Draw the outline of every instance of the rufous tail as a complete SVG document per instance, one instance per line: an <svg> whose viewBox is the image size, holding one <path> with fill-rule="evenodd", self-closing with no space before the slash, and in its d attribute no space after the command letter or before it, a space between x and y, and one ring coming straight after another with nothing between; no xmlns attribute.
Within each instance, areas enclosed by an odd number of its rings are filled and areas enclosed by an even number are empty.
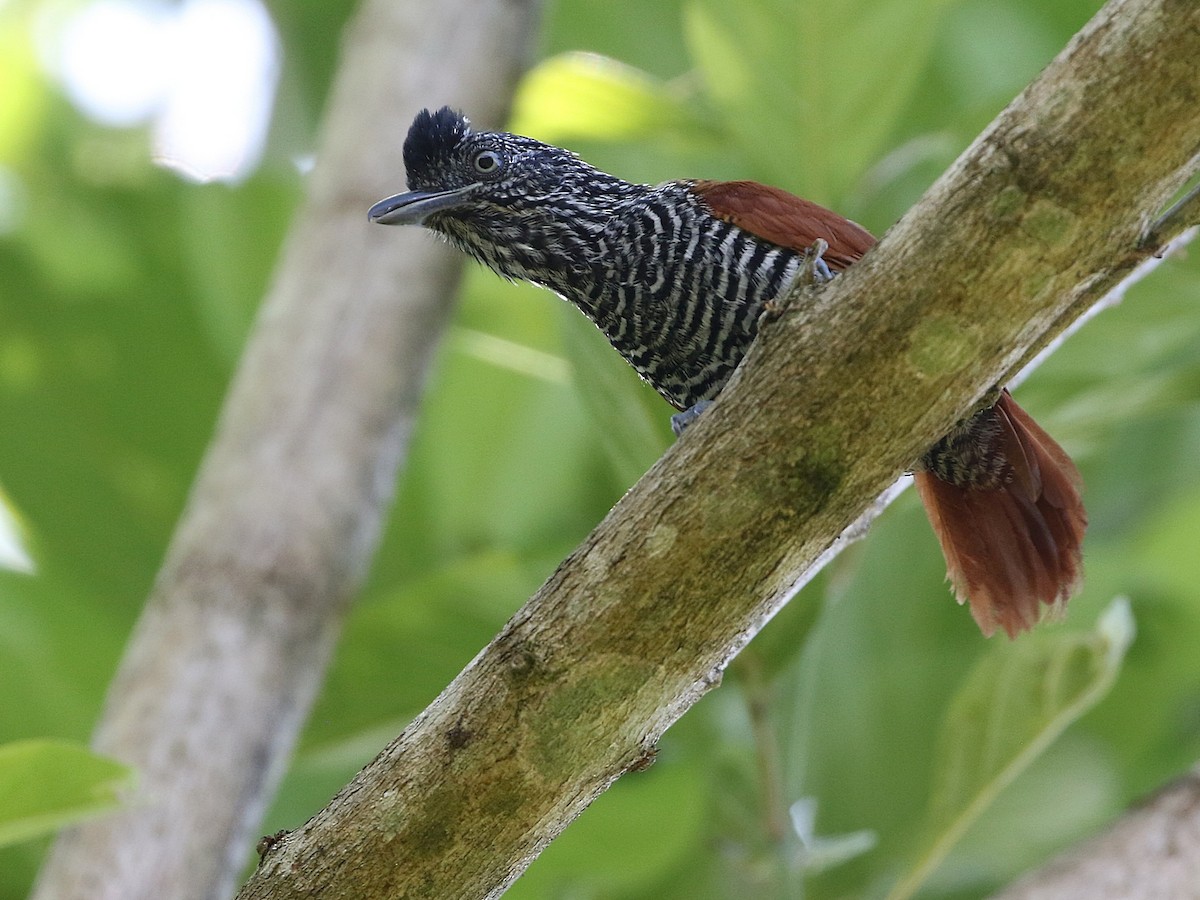
<svg viewBox="0 0 1200 900"><path fill-rule="evenodd" d="M947 574L959 602L969 601L972 614L984 634L990 636L999 625L1012 637L1036 624L1046 608L1062 607L1080 586L1082 571L1081 546L1088 519L1080 494L1082 481L1069 455L1004 391L995 406L975 414L929 451L915 475L916 485L947 562Z"/></svg>

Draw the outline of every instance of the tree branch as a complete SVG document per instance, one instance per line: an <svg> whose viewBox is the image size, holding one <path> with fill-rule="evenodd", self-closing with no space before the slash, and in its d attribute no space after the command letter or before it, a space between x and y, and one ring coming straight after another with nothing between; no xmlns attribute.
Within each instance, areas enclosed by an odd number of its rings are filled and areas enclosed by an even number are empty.
<svg viewBox="0 0 1200 900"><path fill-rule="evenodd" d="M816 296L805 296L764 332L722 398L649 472L455 681L319 814L271 848L240 897L496 897L562 829L621 774L644 764L664 730L716 683L729 660L840 545L842 535L932 442L1147 258L1142 234L1194 166L1199 148L1200 6L1181 0L1113 0L969 149L868 256Z"/></svg>
<svg viewBox="0 0 1200 900"><path fill-rule="evenodd" d="M1065 897L1086 897L1090 900L1136 900L1192 896L1200 882L1200 772L1195 771L1171 784L1117 821L1108 831L1067 852L997 895L997 900L1054 900Z"/></svg>
<svg viewBox="0 0 1200 900"><path fill-rule="evenodd" d="M445 324L460 262L417 234L385 235L367 225L364 209L394 182L398 153L412 110L434 100L468 105L482 121L500 125L537 21L538 3L507 0L448 0L438 3L379 1L366 3L352 27L306 204L300 212L181 522L110 692L95 738L96 749L136 766L141 786L128 811L63 833L43 867L35 898L212 898L229 896L254 840L252 836L322 677L348 601L358 586L373 552L415 415L430 351Z"/></svg>

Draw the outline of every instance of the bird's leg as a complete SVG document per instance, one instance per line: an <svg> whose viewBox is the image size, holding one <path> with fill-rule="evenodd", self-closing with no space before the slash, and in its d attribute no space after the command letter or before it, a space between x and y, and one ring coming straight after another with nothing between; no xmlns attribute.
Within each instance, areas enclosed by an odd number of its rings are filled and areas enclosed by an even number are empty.
<svg viewBox="0 0 1200 900"><path fill-rule="evenodd" d="M781 298L769 300L764 304L760 321L777 319L786 307L788 298L794 295L797 290L810 286L821 286L832 280L835 274L830 269L823 256L829 245L824 239L817 238L804 252L799 270L795 279Z"/></svg>
<svg viewBox="0 0 1200 900"><path fill-rule="evenodd" d="M828 243L823 239L818 238L804 252L799 272L788 293L799 286L822 285L832 280L835 275L824 260L823 255L828 248ZM671 426L674 433L678 438L711 404L713 400L702 400L686 410L671 417ZM764 304L760 320L777 318L783 311L784 305L772 300Z"/></svg>
<svg viewBox="0 0 1200 900"><path fill-rule="evenodd" d="M799 283L803 285L824 285L833 279L834 274L829 268L823 257L829 245L826 241L818 238L805 252L801 270L798 274Z"/></svg>
<svg viewBox="0 0 1200 900"><path fill-rule="evenodd" d="M681 436L685 429L691 425L712 403L712 400L701 400L686 410L671 417L671 424L672 430L677 437Z"/></svg>

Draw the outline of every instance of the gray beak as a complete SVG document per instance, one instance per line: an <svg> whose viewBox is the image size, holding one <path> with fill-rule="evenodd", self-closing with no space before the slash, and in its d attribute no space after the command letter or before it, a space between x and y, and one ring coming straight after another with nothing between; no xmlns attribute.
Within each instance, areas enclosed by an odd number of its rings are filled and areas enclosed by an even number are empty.
<svg viewBox="0 0 1200 900"><path fill-rule="evenodd" d="M380 201L373 205L368 212L368 219L374 223L388 225L422 225L431 214L455 207L461 203L465 194L479 185L472 184L444 191L414 191L398 194Z"/></svg>

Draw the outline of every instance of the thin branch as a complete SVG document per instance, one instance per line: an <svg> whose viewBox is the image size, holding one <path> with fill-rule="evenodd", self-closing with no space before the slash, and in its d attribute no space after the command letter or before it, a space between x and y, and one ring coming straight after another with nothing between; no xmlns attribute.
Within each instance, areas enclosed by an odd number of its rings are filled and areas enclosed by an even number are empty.
<svg viewBox="0 0 1200 900"><path fill-rule="evenodd" d="M773 690L761 659L754 652L748 651L736 660L753 739L763 816L762 830L767 839L777 845L783 845L791 831L783 772L779 752L779 742L773 726Z"/></svg>
<svg viewBox="0 0 1200 900"><path fill-rule="evenodd" d="M876 499L955 421L1131 272L1149 253L1139 245L1144 227L1184 181L1199 146L1200 6L1178 0L1116 0L1108 5L865 258L814 297L804 297L764 332L725 394L649 472L455 681L316 817L271 847L241 895L243 900L321 896L467 898L496 897L560 831L612 782L647 758L663 731L717 682L730 659L839 546L839 536L876 513Z"/></svg>
<svg viewBox="0 0 1200 900"><path fill-rule="evenodd" d="M1200 182L1194 186L1155 221L1147 231L1141 243L1142 247L1151 249L1160 255L1171 242L1186 230L1200 225Z"/></svg>
<svg viewBox="0 0 1200 900"><path fill-rule="evenodd" d="M429 357L445 322L459 269L459 261L420 235L381 235L369 227L362 210L395 183L396 154L413 110L435 99L468 105L485 122L500 124L534 28L537 5L510 0L376 1L365 4L351 29L307 202L300 212L187 507L110 692L94 745L138 769L140 789L127 811L63 833L41 871L36 898L227 898L251 848L258 823L317 689L346 607L373 553L417 408Z"/></svg>

